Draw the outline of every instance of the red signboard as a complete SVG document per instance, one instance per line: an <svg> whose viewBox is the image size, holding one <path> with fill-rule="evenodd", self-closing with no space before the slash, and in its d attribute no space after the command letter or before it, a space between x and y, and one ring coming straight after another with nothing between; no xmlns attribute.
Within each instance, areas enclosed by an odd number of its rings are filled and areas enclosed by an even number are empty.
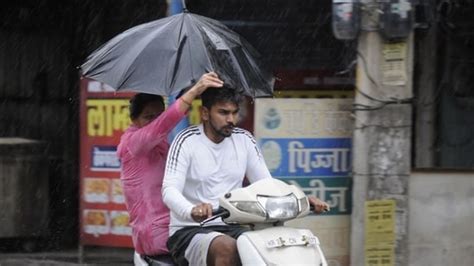
<svg viewBox="0 0 474 266"><path fill-rule="evenodd" d="M93 245L127 247L133 247L131 237L131 229L129 225L129 219L120 182L120 163L116 155L116 148L124 131L130 126L129 111L129 100L133 93L118 93L108 86L98 82L83 78L81 82L80 105L80 228L80 241L82 245Z"/></svg>

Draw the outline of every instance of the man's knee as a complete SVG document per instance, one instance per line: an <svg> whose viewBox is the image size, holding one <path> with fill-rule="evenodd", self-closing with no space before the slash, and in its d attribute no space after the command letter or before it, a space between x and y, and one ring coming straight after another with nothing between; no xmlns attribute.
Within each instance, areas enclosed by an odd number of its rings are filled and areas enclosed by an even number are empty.
<svg viewBox="0 0 474 266"><path fill-rule="evenodd" d="M238 255L237 247L235 239L229 236L225 235L221 235L213 239L210 245L207 258L208 265L235 265L240 264L240 261Z"/></svg>

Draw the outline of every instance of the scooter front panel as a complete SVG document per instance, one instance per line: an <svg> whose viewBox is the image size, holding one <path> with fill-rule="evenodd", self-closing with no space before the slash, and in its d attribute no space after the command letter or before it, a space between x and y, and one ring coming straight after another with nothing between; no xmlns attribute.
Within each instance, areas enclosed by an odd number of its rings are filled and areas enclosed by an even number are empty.
<svg viewBox="0 0 474 266"><path fill-rule="evenodd" d="M239 252L243 265L320 265L327 266L326 261L319 246L319 240L309 230L284 227L273 227L260 230L247 232L241 235L237 241Z"/></svg>

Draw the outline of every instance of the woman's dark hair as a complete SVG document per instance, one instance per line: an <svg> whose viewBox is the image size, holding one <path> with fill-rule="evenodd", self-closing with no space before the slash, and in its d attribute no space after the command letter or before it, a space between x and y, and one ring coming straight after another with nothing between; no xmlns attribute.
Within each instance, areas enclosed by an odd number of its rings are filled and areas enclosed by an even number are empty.
<svg viewBox="0 0 474 266"><path fill-rule="evenodd" d="M130 118L133 120L137 118L141 113L146 105L151 102L160 102L164 107L164 100L162 96L158 95L149 94L143 93L138 93L130 99L130 104L129 108L130 114Z"/></svg>
<svg viewBox="0 0 474 266"><path fill-rule="evenodd" d="M212 106L219 102L231 102L237 105L239 105L243 98L243 95L235 90L235 89L225 86L224 86L220 88L209 88L202 93L201 96L202 101L202 105L208 109L211 109Z"/></svg>

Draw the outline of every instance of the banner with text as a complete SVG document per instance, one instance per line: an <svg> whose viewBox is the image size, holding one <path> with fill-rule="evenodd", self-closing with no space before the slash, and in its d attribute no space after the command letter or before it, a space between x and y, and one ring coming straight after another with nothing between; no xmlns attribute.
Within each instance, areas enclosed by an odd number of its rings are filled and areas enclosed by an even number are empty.
<svg viewBox="0 0 474 266"><path fill-rule="evenodd" d="M134 93L117 93L110 87L102 83L84 78L81 80L80 107L80 181L80 241L81 245L93 245L127 247L132 247L131 230L129 223L129 216L125 205L125 201L120 180L120 174L121 164L116 154L117 146L123 133L131 124L129 116L129 100Z"/></svg>
<svg viewBox="0 0 474 266"><path fill-rule="evenodd" d="M257 99L255 103L255 135L264 156L266 162L273 176L300 187L306 194L315 196L327 202L331 206L331 211L322 215L312 215L290 223L292 226L310 228L321 241L322 247L330 265L349 265L349 250L352 179L350 175L351 169L353 120L350 115L353 99Z"/></svg>

